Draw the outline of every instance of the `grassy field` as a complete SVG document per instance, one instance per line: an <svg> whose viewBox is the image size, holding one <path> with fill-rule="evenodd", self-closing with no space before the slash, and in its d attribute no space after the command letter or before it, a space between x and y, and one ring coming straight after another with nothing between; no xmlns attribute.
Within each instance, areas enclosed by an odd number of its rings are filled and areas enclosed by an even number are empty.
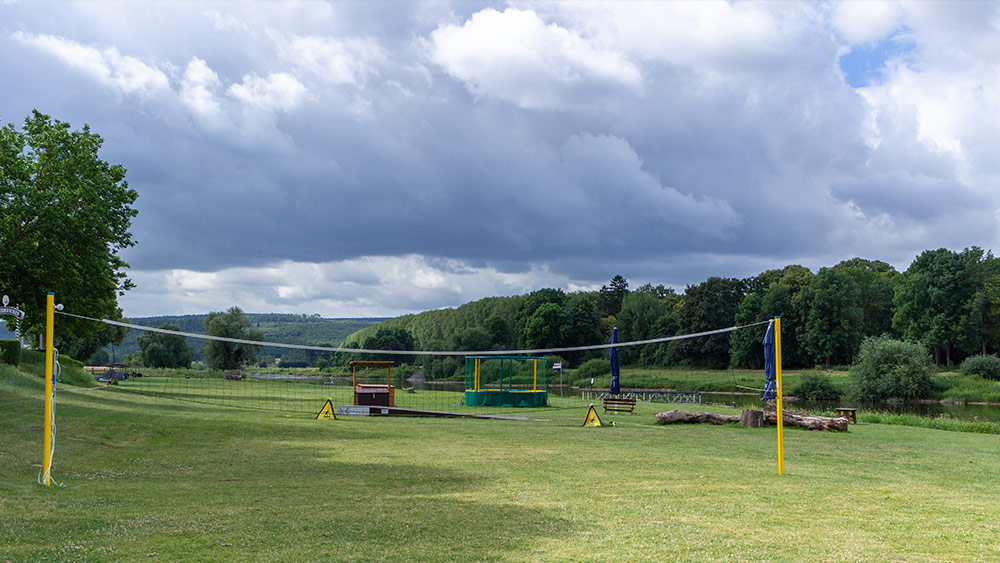
<svg viewBox="0 0 1000 563"><path fill-rule="evenodd" d="M120 388L74 389L62 386L57 399L58 428L53 476L65 487L37 485L42 437L41 380L0 365L0 561L69 560L431 560L526 560L1000 561L1000 436L866 423L839 434L785 431L785 475L777 476L775 430L706 425L656 426L651 415L667 406L640 404L636 415L601 415L613 427L581 428L586 406L578 400L552 398L555 408L533 412L531 421L394 418L351 418L323 421L144 396Z"/></svg>

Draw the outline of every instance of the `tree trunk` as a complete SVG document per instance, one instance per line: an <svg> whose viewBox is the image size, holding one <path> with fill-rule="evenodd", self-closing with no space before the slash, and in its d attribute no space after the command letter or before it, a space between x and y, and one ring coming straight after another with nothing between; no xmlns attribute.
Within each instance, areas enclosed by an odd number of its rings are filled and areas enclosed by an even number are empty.
<svg viewBox="0 0 1000 563"><path fill-rule="evenodd" d="M730 423L741 423L742 415L725 415L706 412L673 410L655 414L656 423L662 425L678 423L709 423L718 425ZM848 422L846 418L830 418L783 410L783 426L795 426L817 431L848 431ZM763 420L768 424L777 425L776 411L770 411L762 414ZM748 412L761 412L748 409L744 411L744 416Z"/></svg>
<svg viewBox="0 0 1000 563"><path fill-rule="evenodd" d="M748 409L744 409L740 417L739 422L740 425L748 428L756 428L764 426L767 424L763 411Z"/></svg>
<svg viewBox="0 0 1000 563"><path fill-rule="evenodd" d="M934 359L936 367L941 365L940 354L940 349L938 346L934 346Z"/></svg>
<svg viewBox="0 0 1000 563"><path fill-rule="evenodd" d="M951 367L951 349L952 347L950 342L946 344L946 367Z"/></svg>

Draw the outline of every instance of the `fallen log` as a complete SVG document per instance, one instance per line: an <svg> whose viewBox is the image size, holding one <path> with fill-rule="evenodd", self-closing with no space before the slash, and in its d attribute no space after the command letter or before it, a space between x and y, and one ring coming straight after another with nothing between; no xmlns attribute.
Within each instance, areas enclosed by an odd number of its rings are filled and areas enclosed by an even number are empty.
<svg viewBox="0 0 1000 563"><path fill-rule="evenodd" d="M737 415L725 415L716 413L692 411L673 410L668 412L657 413L655 416L657 424L690 423L709 423L718 425L730 423L739 422L740 417Z"/></svg>
<svg viewBox="0 0 1000 563"><path fill-rule="evenodd" d="M848 420L844 417L833 418L806 414L797 412L788 411L783 409L782 411L783 425L795 426L817 431L848 431ZM769 411L764 414L768 424L777 425L777 415L776 411Z"/></svg>
<svg viewBox="0 0 1000 563"><path fill-rule="evenodd" d="M709 423L718 425L741 422L741 415L727 415L697 411L674 410L655 414L656 424L695 423ZM848 421L845 417L831 418L783 410L783 425L800 427L817 431L847 431ZM763 412L763 419L767 424L776 425L777 421L776 411ZM744 412L744 416L751 417Z"/></svg>

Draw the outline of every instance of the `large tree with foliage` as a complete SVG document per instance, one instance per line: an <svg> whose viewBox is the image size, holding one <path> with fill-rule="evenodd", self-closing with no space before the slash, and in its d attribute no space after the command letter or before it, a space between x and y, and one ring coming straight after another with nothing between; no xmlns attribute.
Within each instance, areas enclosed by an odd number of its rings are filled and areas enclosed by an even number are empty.
<svg viewBox="0 0 1000 563"><path fill-rule="evenodd" d="M561 306L554 303L544 303L528 319L523 332L523 340L526 347L532 349L541 349L557 347L561 345L561 331L565 321L565 315Z"/></svg>
<svg viewBox="0 0 1000 563"><path fill-rule="evenodd" d="M603 335L601 331L601 320L596 305L589 295L583 294L572 294L567 299L564 309L564 324L560 331L561 346L583 346L597 344L603 340ZM594 352L569 352L562 354L573 366L577 366L590 357L597 356Z"/></svg>
<svg viewBox="0 0 1000 563"><path fill-rule="evenodd" d="M921 342L933 350L936 364L941 365L943 352L945 365L952 365L952 351L957 347L975 350L976 334L969 317L972 312L976 291L975 266L983 257L983 250L976 248L966 249L961 253L942 248L921 253L902 276L894 296L895 312L892 325L908 340Z"/></svg>
<svg viewBox="0 0 1000 563"><path fill-rule="evenodd" d="M681 334L689 334L729 327L733 325L738 307L744 296L745 285L741 280L730 278L711 277L703 283L686 288L684 301L679 317L679 329ZM674 348L680 360L694 365L713 368L726 368L730 361L728 334L720 334L676 341Z"/></svg>
<svg viewBox="0 0 1000 563"><path fill-rule="evenodd" d="M671 289L647 284L629 293L624 297L621 310L618 315L617 320L619 335L623 341L632 341L666 337L675 335L677 330L677 310L682 299ZM638 362L645 365L662 364L666 362L666 344L628 347L620 349L622 362L628 364Z"/></svg>
<svg viewBox="0 0 1000 563"><path fill-rule="evenodd" d="M210 368L222 370L232 370L250 364L254 361L259 346L251 344L214 340L209 340L202 346L201 353L205 361ZM263 341L263 332L258 329L251 328L248 318L240 308L234 306L224 313L212 312L204 320L207 335L242 340Z"/></svg>
<svg viewBox="0 0 1000 563"><path fill-rule="evenodd" d="M822 361L827 368L831 367L831 362L850 363L862 340L862 324L864 311L860 304L860 293L854 277L844 270L835 268L822 268L802 293L802 299L806 312L806 321L802 344L815 361Z"/></svg>
<svg viewBox="0 0 1000 563"><path fill-rule="evenodd" d="M414 350L414 338L408 330L400 327L385 326L379 328L374 335L367 337L362 344L362 348L374 350L389 350L410 351ZM412 356L408 355L388 354L377 354L369 359L385 361L394 361L400 363L412 363Z"/></svg>
<svg viewBox="0 0 1000 563"><path fill-rule="evenodd" d="M148 331L137 337L137 343L140 349L142 364L147 367L164 368L189 368L193 357L193 351L184 336ZM165 330L180 331L180 326L164 324L158 327Z"/></svg>
<svg viewBox="0 0 1000 563"><path fill-rule="evenodd" d="M807 312L801 298L804 289L809 286L814 276L811 271L801 265L790 265L780 270L770 270L743 282L747 287L757 289L745 297L738 308L735 324L745 325L778 317L782 319L782 357L784 365L795 366L811 365L811 361L800 342L805 330ZM731 349L731 366L744 368L759 369L763 368L763 360L761 344L763 332L758 330L745 329L732 332L730 337Z"/></svg>
<svg viewBox="0 0 1000 563"><path fill-rule="evenodd" d="M628 282L622 275L615 275L611 280L609 285L603 285L599 292L598 306L602 317L615 316L621 311L623 301L628 292Z"/></svg>
<svg viewBox="0 0 1000 563"><path fill-rule="evenodd" d="M970 301L967 316L967 331L974 334L974 339L978 342L979 354L987 354L997 348L1000 343L1000 259L995 258L991 253L987 253L976 259L972 260L970 264L975 291Z"/></svg>
<svg viewBox="0 0 1000 563"><path fill-rule="evenodd" d="M34 111L20 131L11 124L0 127L0 247L4 252L0 264L0 287L27 313L23 325L28 333L40 334L44 325L46 292L54 292L57 300L74 313L100 318L122 319L116 298L133 286L124 271L128 266L117 254L134 243L130 230L137 193L128 187L123 166L106 162L97 155L104 140L85 125L81 130L72 131L69 124ZM74 339L74 354L88 356L100 346L124 335L120 331L106 330L99 324L60 316L57 332L67 344Z"/></svg>
<svg viewBox="0 0 1000 563"><path fill-rule="evenodd" d="M839 263L833 268L847 272L854 278L858 291L858 304L862 310L861 332L863 337L893 334L892 322L893 308L892 302L896 283L900 273L891 265L883 261L854 258Z"/></svg>

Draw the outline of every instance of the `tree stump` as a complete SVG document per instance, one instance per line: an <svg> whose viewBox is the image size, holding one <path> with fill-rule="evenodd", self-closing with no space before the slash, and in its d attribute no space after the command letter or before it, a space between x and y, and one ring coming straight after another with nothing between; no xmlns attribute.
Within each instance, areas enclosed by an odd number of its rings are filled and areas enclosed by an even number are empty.
<svg viewBox="0 0 1000 563"><path fill-rule="evenodd" d="M744 409L740 417L739 422L740 425L748 428L757 428L765 426L767 423L765 419L764 412L762 411L750 409Z"/></svg>

